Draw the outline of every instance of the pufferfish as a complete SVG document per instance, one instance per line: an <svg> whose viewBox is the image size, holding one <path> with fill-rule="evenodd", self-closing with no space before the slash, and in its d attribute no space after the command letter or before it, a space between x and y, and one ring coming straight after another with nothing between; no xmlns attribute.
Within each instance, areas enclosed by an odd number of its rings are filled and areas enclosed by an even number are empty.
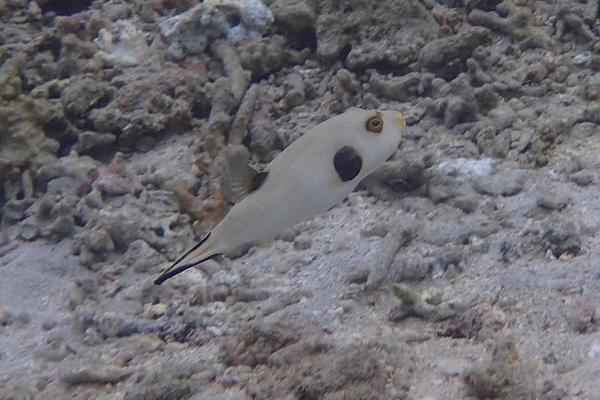
<svg viewBox="0 0 600 400"><path fill-rule="evenodd" d="M357 108L352 108L317 125L293 142L272 160L264 170L259 172L248 165L237 183L243 196L214 228L191 249L176 260L174 264L153 282L157 285L186 270L218 255L229 254L243 246L271 239L284 230L330 209L348 196L360 181L380 167L398 148L402 132L406 125L403 115L395 111L365 110Z"/></svg>

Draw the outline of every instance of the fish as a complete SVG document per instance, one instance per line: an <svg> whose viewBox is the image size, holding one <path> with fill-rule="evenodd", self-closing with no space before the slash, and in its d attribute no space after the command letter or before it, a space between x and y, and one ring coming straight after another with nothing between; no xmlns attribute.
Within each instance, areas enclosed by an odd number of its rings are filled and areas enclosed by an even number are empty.
<svg viewBox="0 0 600 400"><path fill-rule="evenodd" d="M261 171L248 165L236 178L232 178L231 186L238 200L220 222L194 246L182 255L153 282L157 285L186 270L217 256L231 254L245 245L268 242L284 230L329 210L341 202L355 189L359 182L379 168L392 156L399 146L406 122L401 112L390 110L368 110L357 108L352 108L315 126L284 149Z"/></svg>

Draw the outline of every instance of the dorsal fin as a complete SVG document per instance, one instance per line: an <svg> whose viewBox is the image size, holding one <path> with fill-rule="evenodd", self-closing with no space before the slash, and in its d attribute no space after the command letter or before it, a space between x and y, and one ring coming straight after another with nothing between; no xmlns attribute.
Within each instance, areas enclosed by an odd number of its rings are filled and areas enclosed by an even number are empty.
<svg viewBox="0 0 600 400"><path fill-rule="evenodd" d="M228 200L235 203L238 202L248 194L259 188L264 182L269 173L266 170L261 172L252 166L248 165L249 157L247 150L242 145L243 150L234 146L227 146L231 148L225 150L224 159L223 184L224 193Z"/></svg>

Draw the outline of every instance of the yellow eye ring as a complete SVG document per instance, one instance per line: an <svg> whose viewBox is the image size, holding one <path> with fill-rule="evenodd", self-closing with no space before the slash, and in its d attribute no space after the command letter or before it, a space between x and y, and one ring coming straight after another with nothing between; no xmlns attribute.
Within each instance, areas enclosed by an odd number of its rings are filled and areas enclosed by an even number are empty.
<svg viewBox="0 0 600 400"><path fill-rule="evenodd" d="M376 115L372 117L370 117L367 121L367 122L366 126L369 131L378 133L382 131L383 125L383 120L381 116L380 115Z"/></svg>

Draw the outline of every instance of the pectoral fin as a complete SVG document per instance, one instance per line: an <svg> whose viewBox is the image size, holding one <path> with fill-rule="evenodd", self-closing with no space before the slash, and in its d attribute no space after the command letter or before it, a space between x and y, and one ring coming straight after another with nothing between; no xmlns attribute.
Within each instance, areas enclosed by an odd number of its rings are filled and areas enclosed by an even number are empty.
<svg viewBox="0 0 600 400"><path fill-rule="evenodd" d="M264 182L268 175L268 171L259 171L248 164L249 158L247 152L236 151L236 149L231 149L225 155L223 177L223 187L226 198L232 202L237 203L247 195L260 187Z"/></svg>

